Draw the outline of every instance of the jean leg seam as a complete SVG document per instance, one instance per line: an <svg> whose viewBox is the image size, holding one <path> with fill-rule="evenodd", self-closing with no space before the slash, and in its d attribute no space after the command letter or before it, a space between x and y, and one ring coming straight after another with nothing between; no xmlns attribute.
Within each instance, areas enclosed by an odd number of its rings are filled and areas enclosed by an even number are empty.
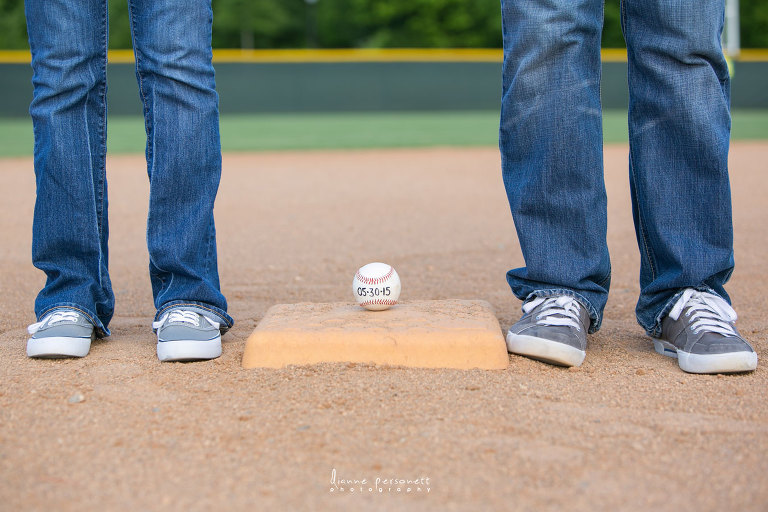
<svg viewBox="0 0 768 512"><path fill-rule="evenodd" d="M153 175L151 163L154 157L154 151L151 142L153 135L153 125L154 121L148 101L145 85L145 78L142 70L141 57L141 53L138 41L136 25L136 6L134 0L128 0L129 12L129 19L134 57L135 57L135 70L140 97L142 102L145 125L146 143L145 155L150 183L150 206L152 190L151 184ZM152 260L152 256L150 253L150 266L154 265L158 272L157 278L160 280L160 291L166 289L166 280L162 275L163 270L158 267ZM147 223L146 243L149 248L149 224L152 212L148 212Z"/></svg>
<svg viewBox="0 0 768 512"><path fill-rule="evenodd" d="M606 285L610 282L612 273L612 271L609 267L609 270L605 277L596 283L601 287L606 289Z"/></svg>
<svg viewBox="0 0 768 512"><path fill-rule="evenodd" d="M102 44L103 53L101 60L101 75L104 79L99 88L99 98L102 114L99 119L99 176L98 191L100 195L97 199L98 207L97 220L99 233L101 233L103 228L103 215L104 181L103 176L106 171L105 159L106 149L106 118L107 110L106 97L107 47L108 43L107 28L108 20L106 17L106 11L102 9L103 46ZM105 1L105 9L108 8Z"/></svg>
<svg viewBox="0 0 768 512"><path fill-rule="evenodd" d="M137 41L135 3L133 0L128 0L129 8L129 20L131 31L133 49L135 60L135 69L139 91L143 106L145 125L145 131L147 139L146 152L146 157L148 166L153 157L153 147L150 143L152 132L152 126L153 122L150 122L151 115L144 83L144 77L141 64L141 53L139 50Z"/></svg>
<svg viewBox="0 0 768 512"><path fill-rule="evenodd" d="M208 240L206 254L206 259L205 264L207 269L207 273L209 276L216 272L217 272L217 266L213 264L213 260L211 255L216 253L215 247L216 239L215 227L213 218L211 219L209 227Z"/></svg>
<svg viewBox="0 0 768 512"><path fill-rule="evenodd" d="M632 169L631 176L634 183L635 196L635 200L637 204L637 219L640 245L642 245L641 249L645 254L651 273L651 280L655 280L657 276L656 267L654 261L654 255L647 237L647 232L644 221L644 215L639 198L639 190L637 182L636 174L634 170L633 146L630 143L630 166Z"/></svg>
<svg viewBox="0 0 768 512"><path fill-rule="evenodd" d="M107 99L107 75L108 45L108 2L105 0L102 11L103 43L103 59L101 60L103 81L100 88L100 98L103 109L103 113L100 119L100 153L99 162L100 166L99 173L99 189L100 197L98 203L98 215L99 245L101 245L101 239L105 224L104 220L106 211L105 206L105 199L107 195L106 174L107 130L107 116L108 112ZM101 289L104 290L104 276L101 275L102 264L100 260L99 267ZM99 253L101 261L104 257L101 249ZM106 261L104 267L108 267Z"/></svg>
<svg viewBox="0 0 768 512"><path fill-rule="evenodd" d="M639 191L636 174L634 168L635 161L631 133L630 134L629 162L631 178L633 182L635 194L634 198L637 205L637 227L639 235L638 245L643 246L638 248L644 252L651 274L651 280L656 280L656 268L654 263L653 254L647 236L647 232L644 221L644 215L639 198ZM629 31L629 18L626 11L626 0L620 0L622 27L624 34L625 42L627 42L627 59L628 63L627 72L628 84L630 91L630 104L629 115L631 115L631 82L632 78L631 73L630 57L631 51L628 35Z"/></svg>
<svg viewBox="0 0 768 512"><path fill-rule="evenodd" d="M600 111L601 121L602 119L602 62L598 66L598 74L597 78L598 82L598 103ZM604 28L604 2L601 2L601 34L601 36ZM600 128L600 138L599 142L601 146L601 155L603 150L603 137L602 122Z"/></svg>
<svg viewBox="0 0 768 512"><path fill-rule="evenodd" d="M626 43L626 29L627 25L626 6L626 0L620 0L620 22L623 35Z"/></svg>

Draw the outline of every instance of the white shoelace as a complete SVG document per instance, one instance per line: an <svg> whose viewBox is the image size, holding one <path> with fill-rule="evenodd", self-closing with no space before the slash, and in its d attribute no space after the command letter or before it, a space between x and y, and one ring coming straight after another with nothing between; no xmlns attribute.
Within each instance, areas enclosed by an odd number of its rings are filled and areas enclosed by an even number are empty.
<svg viewBox="0 0 768 512"><path fill-rule="evenodd" d="M39 331L42 327L56 322L65 321L76 323L80 316L77 312L65 310L63 311L55 311L51 313L39 322L30 325L27 329L29 334L34 334Z"/></svg>
<svg viewBox="0 0 768 512"><path fill-rule="evenodd" d="M692 289L686 289L670 311L668 316L674 320L678 320L683 311L688 308L686 315L691 319L691 328L695 334L704 331L712 332L730 336L738 336L732 324L737 318L737 314L729 304L719 296L706 292L702 292Z"/></svg>
<svg viewBox="0 0 768 512"><path fill-rule="evenodd" d="M200 327L200 322L199 318L201 317L208 321L213 327L217 328L221 327L219 323L212 320L205 316L192 311L177 309L173 309L161 317L159 321L153 323L153 328L158 329L168 322L188 323L196 327Z"/></svg>
<svg viewBox="0 0 768 512"><path fill-rule="evenodd" d="M565 326L572 327L580 331L582 330L581 319L579 313L581 307L577 300L569 296L564 295L557 297L538 297L524 304L523 309L524 313L528 313L541 304L544 304L536 319L538 325L553 326Z"/></svg>

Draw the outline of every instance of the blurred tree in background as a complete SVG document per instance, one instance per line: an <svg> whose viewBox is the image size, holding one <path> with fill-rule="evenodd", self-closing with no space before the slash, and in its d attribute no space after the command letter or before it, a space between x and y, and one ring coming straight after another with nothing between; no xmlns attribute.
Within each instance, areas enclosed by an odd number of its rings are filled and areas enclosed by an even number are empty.
<svg viewBox="0 0 768 512"><path fill-rule="evenodd" d="M305 25L306 5L304 0L213 0L214 19L213 36L213 46L221 48L280 48L305 46Z"/></svg>
<svg viewBox="0 0 768 512"><path fill-rule="evenodd" d="M129 26L129 16L127 0L108 0L109 30L110 48L124 49L128 49L132 48L132 43L131 32Z"/></svg>
<svg viewBox="0 0 768 512"><path fill-rule="evenodd" d="M620 48L625 47L625 43L621 29L620 22L620 4L619 0L605 0L604 5L604 27L602 37L602 46L605 48Z"/></svg>
<svg viewBox="0 0 768 512"><path fill-rule="evenodd" d="M500 47L502 42L499 0L212 0L214 12L213 45L219 48L292 48L315 47L334 48L369 47ZM744 48L768 48L768 3L764 0L740 0L741 42ZM0 49L26 49L27 45L23 0L0 0ZM127 0L108 0L110 12L110 48L131 48ZM620 16L619 0L605 0L605 25L603 39L603 47L623 47L624 43L619 22Z"/></svg>
<svg viewBox="0 0 768 512"><path fill-rule="evenodd" d="M742 48L768 48L768 3L764 0L740 0L740 10L739 14L741 22L740 33Z"/></svg>
<svg viewBox="0 0 768 512"><path fill-rule="evenodd" d="M499 0L342 0L319 0L317 4L318 42L324 47L497 47L501 47L501 18Z"/></svg>
<svg viewBox="0 0 768 512"><path fill-rule="evenodd" d="M24 7L23 0L0 0L0 48L5 49L19 49L28 48L25 18L24 17Z"/></svg>

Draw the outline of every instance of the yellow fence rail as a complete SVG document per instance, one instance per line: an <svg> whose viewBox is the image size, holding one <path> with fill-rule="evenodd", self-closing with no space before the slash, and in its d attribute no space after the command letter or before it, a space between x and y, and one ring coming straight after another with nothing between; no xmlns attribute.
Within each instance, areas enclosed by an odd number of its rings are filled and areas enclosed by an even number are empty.
<svg viewBox="0 0 768 512"><path fill-rule="evenodd" d="M274 63L289 62L311 63L316 62L471 62L502 62L502 51L498 49L306 49L260 50L218 49L213 51L214 62ZM0 50L0 64L15 63L30 63L30 53L25 50ZM742 49L740 55L733 60L744 62L768 61L768 49ZM109 50L108 60L113 63L130 63L134 61L133 50ZM602 49L602 61L613 62L627 61L626 50L622 49Z"/></svg>

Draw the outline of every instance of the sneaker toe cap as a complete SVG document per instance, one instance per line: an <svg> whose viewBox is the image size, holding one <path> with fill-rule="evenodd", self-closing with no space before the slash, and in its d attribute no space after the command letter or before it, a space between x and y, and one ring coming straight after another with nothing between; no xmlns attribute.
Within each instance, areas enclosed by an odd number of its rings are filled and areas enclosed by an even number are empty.
<svg viewBox="0 0 768 512"><path fill-rule="evenodd" d="M211 328L212 329L205 329L193 328L181 325L170 325L162 328L158 335L158 339L160 342L167 341L175 341L179 340L192 341L208 341L213 340L220 336L219 330Z"/></svg>
<svg viewBox="0 0 768 512"><path fill-rule="evenodd" d="M712 336L705 335L690 347L690 353L704 355L723 354L737 352L754 352L753 348L744 339L736 337Z"/></svg>
<svg viewBox="0 0 768 512"><path fill-rule="evenodd" d="M518 334L543 339L560 343L582 350L586 350L586 341L585 336L574 335L577 330L566 327L540 326L534 325L513 334Z"/></svg>
<svg viewBox="0 0 768 512"><path fill-rule="evenodd" d="M38 331L32 336L33 339L50 338L56 337L59 338L90 338L94 332L93 326L86 326L78 324L65 324L61 325L56 325L45 328Z"/></svg>

